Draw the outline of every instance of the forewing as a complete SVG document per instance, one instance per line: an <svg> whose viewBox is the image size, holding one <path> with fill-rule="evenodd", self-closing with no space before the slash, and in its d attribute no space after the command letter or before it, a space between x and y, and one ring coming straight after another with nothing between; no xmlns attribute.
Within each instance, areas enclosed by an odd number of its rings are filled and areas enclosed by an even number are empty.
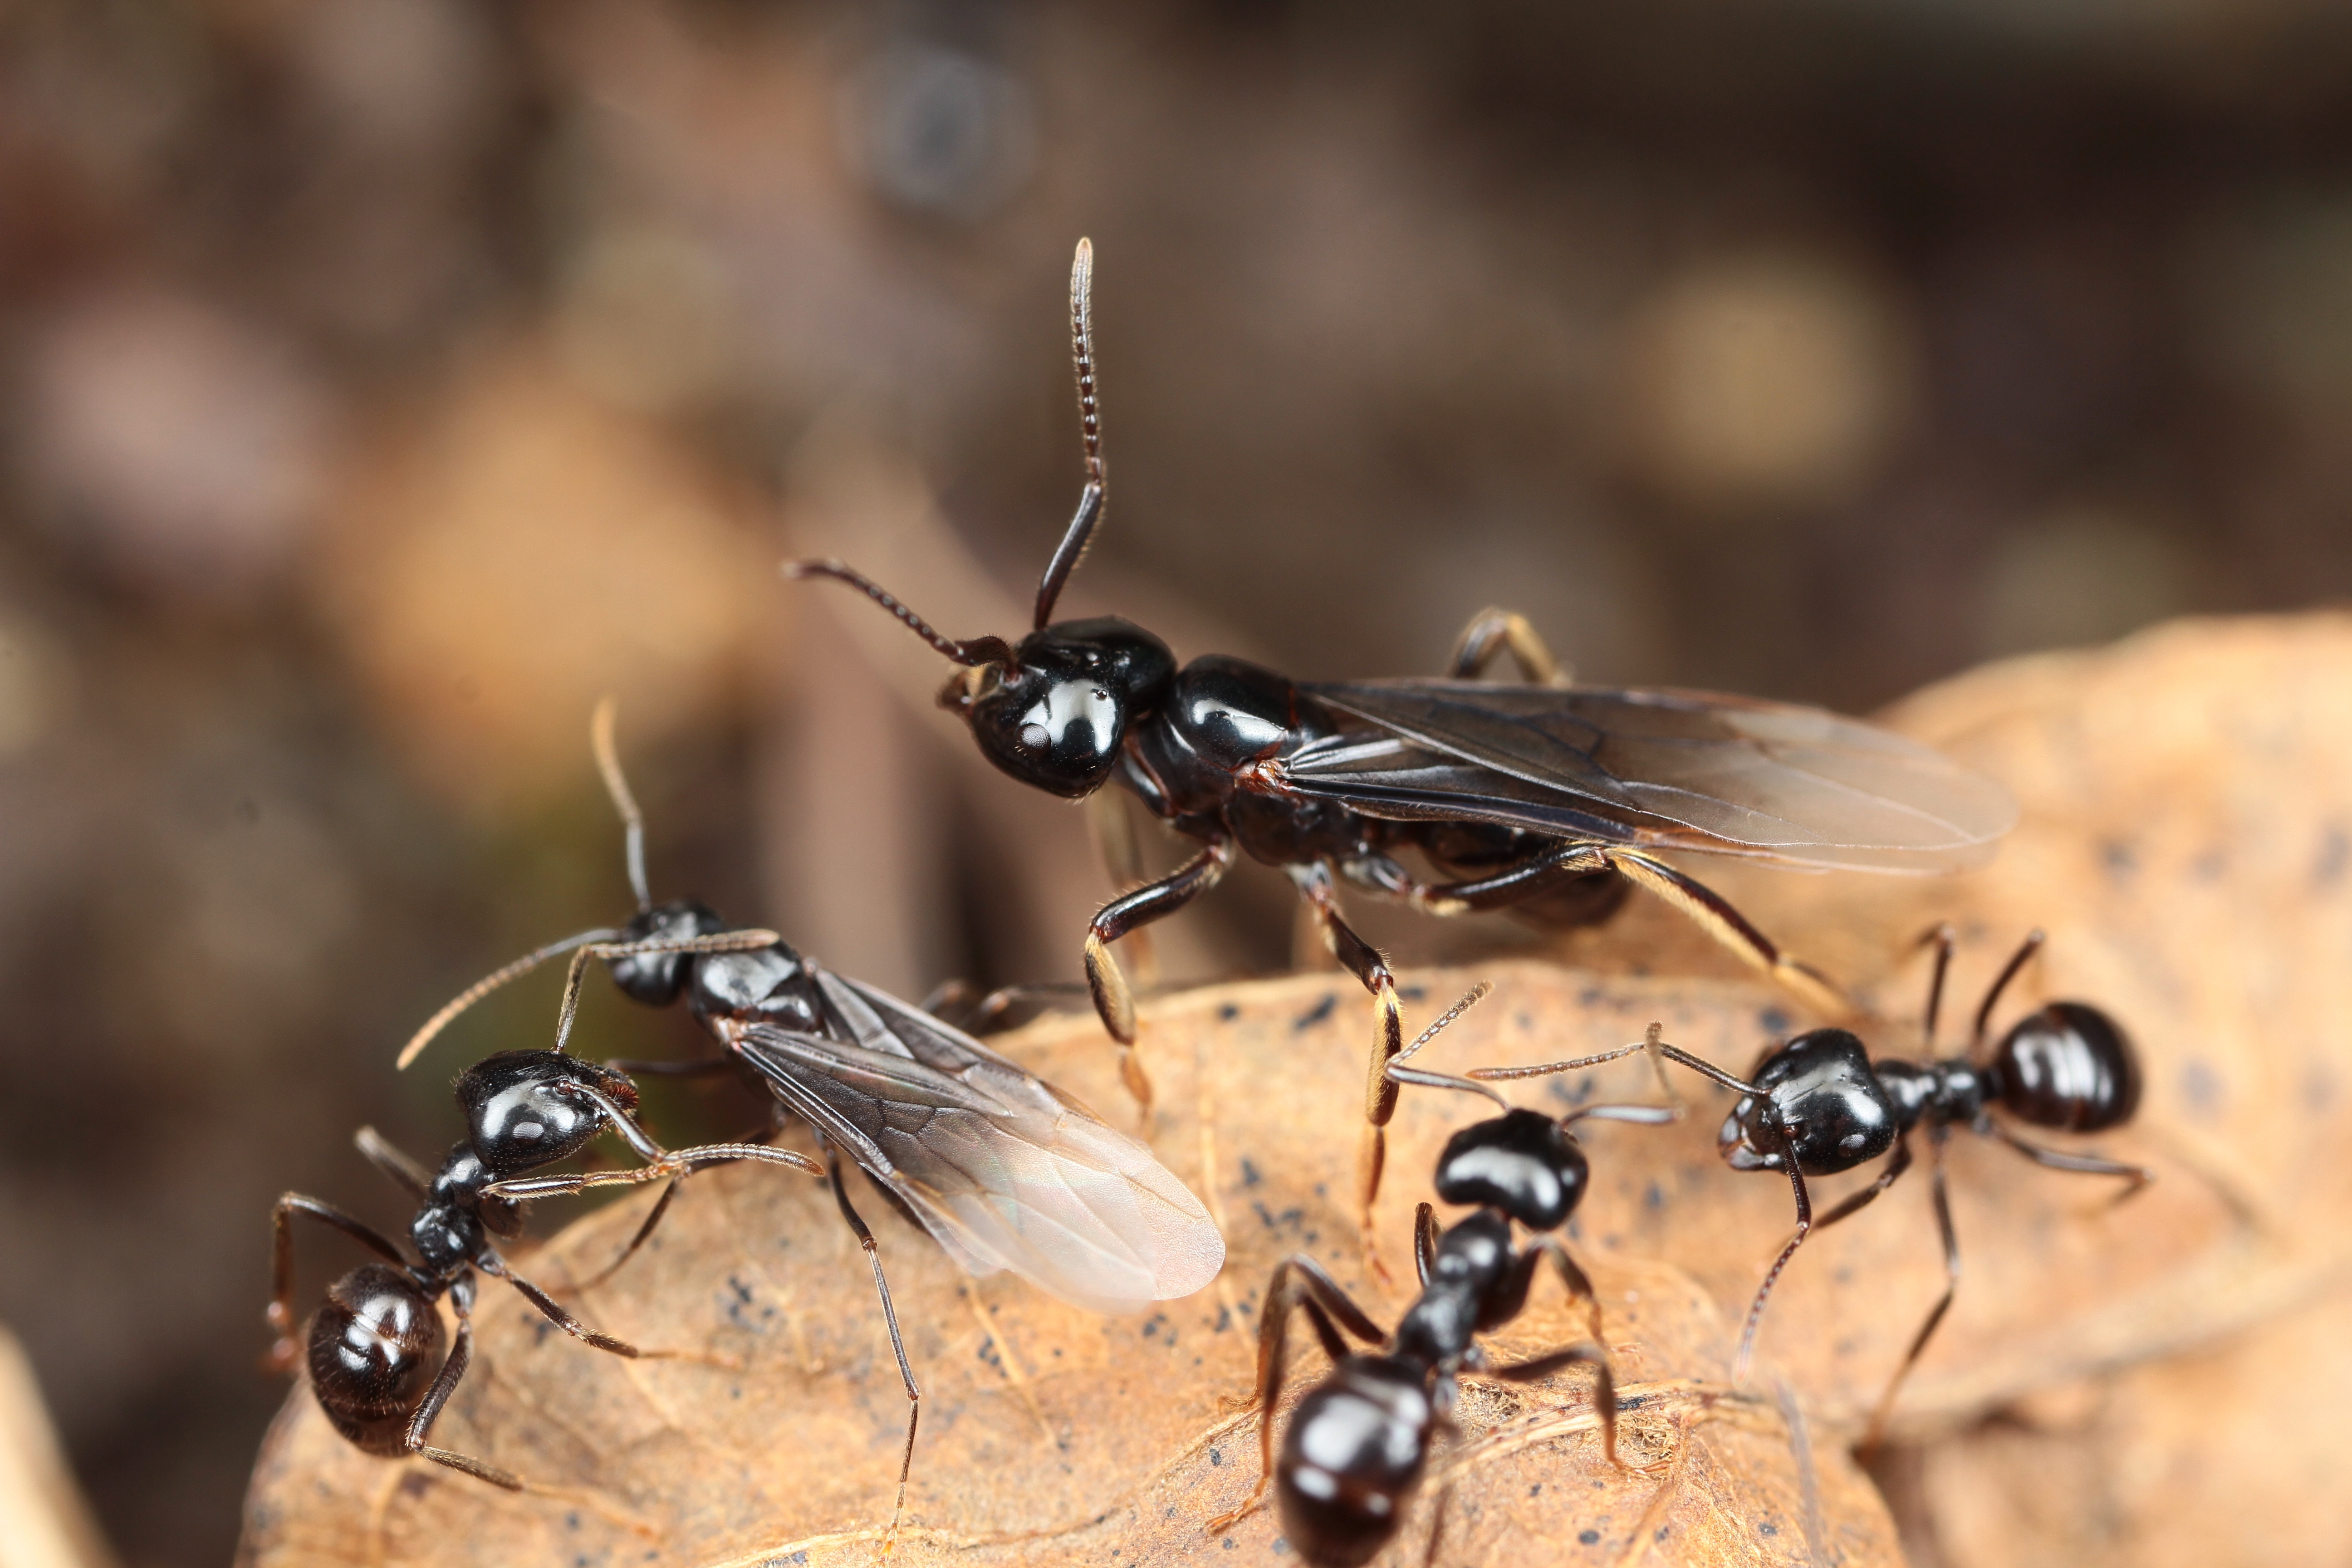
<svg viewBox="0 0 2352 1568"><path fill-rule="evenodd" d="M1607 841L1755 855L1803 865L1893 870L1953 870L1984 863L2016 816L2014 805L2000 786L1903 737L1822 710L1697 692L1550 687L1430 679L1307 686L1314 699L1370 726L1308 744L1285 761L1282 780L1303 794L1342 800L1373 816L1484 820Z"/></svg>
<svg viewBox="0 0 2352 1568"><path fill-rule="evenodd" d="M904 1200L946 1250L973 1274L1013 1269L1061 1299L1098 1311L1126 1311L1190 1294L1213 1280L1223 1258L1223 1242L1199 1201L1146 1147L1107 1126L1084 1107L974 1040L878 992L819 971L818 980L835 1024L872 1020L887 1031L890 1049L757 1025L730 1026L730 1043L792 1109L804 1116Z"/></svg>

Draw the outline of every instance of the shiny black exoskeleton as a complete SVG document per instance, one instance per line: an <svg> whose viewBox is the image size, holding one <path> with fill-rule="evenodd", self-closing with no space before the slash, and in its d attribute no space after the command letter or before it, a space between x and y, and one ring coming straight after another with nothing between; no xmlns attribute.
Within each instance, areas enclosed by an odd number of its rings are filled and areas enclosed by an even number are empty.
<svg viewBox="0 0 2352 1568"><path fill-rule="evenodd" d="M1877 1406L1869 1438L1874 1442L1899 1384L1920 1355L1950 1305L1958 1277L1958 1249L1946 1190L1943 1152L1952 1128L1964 1128L1996 1139L2046 1167L2124 1178L2126 1196L2151 1178L2145 1168L2043 1147L2018 1136L2003 1120L2064 1132L2097 1132L2126 1124L2137 1108L2143 1081L2136 1053L2121 1026L2102 1010L2078 1001L2051 1001L2011 1027L1988 1052L1989 1022L2001 994L2044 940L2039 931L2029 935L1990 987L1978 1012L1968 1053L1918 1062L1870 1057L1861 1038L1843 1028L1812 1029L1768 1050L1745 1081L1654 1040L1654 1050L1739 1092L1717 1135L1720 1152L1734 1170L1784 1172L1792 1183L1799 1224L1750 1304L1738 1354L1745 1369L1769 1293L1809 1233L1847 1217L1883 1194L1912 1163L1909 1134L1923 1130L1928 1141L1933 1203L1945 1250L1948 1280ZM1874 1183L1814 1218L1805 1179L1850 1171L1892 1151L1892 1158ZM1937 949L1922 1026L1931 1051L1955 935L1941 926L1927 938ZM1486 1079L1527 1076L1589 1064L1622 1052L1531 1068L1480 1069L1471 1077Z"/></svg>
<svg viewBox="0 0 2352 1568"><path fill-rule="evenodd" d="M656 1174L672 1174L713 1159L756 1158L816 1170L799 1155L727 1145L665 1152L636 1125L636 1087L623 1074L552 1051L509 1051L477 1063L456 1084L469 1131L431 1174L367 1128L357 1138L362 1152L420 1203L409 1231L413 1259L396 1243L340 1208L302 1194L284 1194L274 1210L274 1292L267 1318L277 1337L269 1359L289 1371L301 1355L320 1406L342 1436L368 1453L384 1457L415 1454L503 1488L519 1490L524 1483L507 1470L428 1443L432 1426L468 1367L476 1273L505 1279L560 1328L593 1347L631 1358L651 1353L586 1327L500 1258L495 1243L520 1232L520 1201L499 1184L571 1156L607 1128L623 1135ZM309 1330L306 1354L294 1339L292 1221L299 1216L324 1222L357 1240L387 1260L358 1267L331 1285ZM436 1302L446 1295L458 1321L455 1343L447 1348Z"/></svg>
<svg viewBox="0 0 2352 1568"><path fill-rule="evenodd" d="M1676 1114L1670 1107L1590 1106L1561 1120L1517 1108L1456 1131L1439 1155L1434 1185L1440 1200L1475 1210L1440 1234L1430 1204L1417 1206L1415 1256L1423 1292L1388 1336L1308 1255L1295 1253L1276 1267L1261 1313L1257 1394L1264 1410L1261 1480L1241 1507L1208 1526L1215 1533L1255 1506L1271 1483L1286 1538L1310 1563L1343 1568L1370 1560L1395 1533L1423 1478L1436 1431L1448 1425L1458 1374L1470 1370L1516 1381L1533 1381L1580 1362L1595 1368L1594 1402L1609 1458L1616 1463L1614 1385L1601 1340L1601 1309L1588 1279L1554 1234L1573 1215L1589 1182L1589 1163L1569 1127L1583 1117L1661 1123ZM1591 1338L1528 1362L1496 1367L1486 1362L1475 1338L1516 1319L1525 1308L1536 1273L1546 1258L1591 1312ZM1304 1311L1336 1368L1301 1399L1275 1456L1272 1405L1281 1387L1288 1325L1294 1309ZM1474 1089L1475 1084L1399 1068L1400 1080ZM1387 1343L1380 1353L1349 1353L1339 1331L1368 1343ZM1399 1058L1401 1061L1463 1010L1458 1006ZM1515 1226L1534 1233L1524 1247L1516 1243Z"/></svg>
<svg viewBox="0 0 2352 1568"><path fill-rule="evenodd" d="M1164 641L1118 617L1055 621L1058 596L1102 518L1105 501L1090 320L1091 245L1079 242L1070 308L1087 470L1078 508L1042 578L1029 635L950 639L879 586L837 560L790 563L788 574L829 577L857 587L961 668L940 694L993 765L1027 785L1074 799L1115 783L1200 848L1181 868L1146 884L1139 863L1113 868L1121 882L1142 883L1096 913L1085 942L1085 973L1133 1095L1148 1106L1150 1086L1133 1057L1135 1006L1110 944L1186 905L1218 882L1238 851L1289 874L1334 952L1373 995L1377 1012L1362 1219L1379 1183L1381 1133L1395 1104L1377 1068L1402 1047L1402 1020L1389 965L1340 916L1336 879L1440 915L1502 909L1555 924L1605 918L1634 881L1661 895L1748 961L1834 1012L1835 989L1780 950L1723 900L1650 853L1661 847L1720 852L1817 866L1948 869L1981 860L2015 814L2001 791L1906 741L1820 711L1701 693L1572 688L1524 618L1491 608L1471 621L1442 679L1306 684L1239 658L1212 654L1180 666ZM1523 671L1524 685L1477 679L1507 650ZM1413 856L1435 870L1429 881L1409 865Z"/></svg>

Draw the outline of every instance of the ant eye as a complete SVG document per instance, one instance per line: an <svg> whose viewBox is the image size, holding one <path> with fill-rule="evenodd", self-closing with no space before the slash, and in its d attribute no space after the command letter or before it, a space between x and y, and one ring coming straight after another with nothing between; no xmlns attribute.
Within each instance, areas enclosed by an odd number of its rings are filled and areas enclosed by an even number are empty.
<svg viewBox="0 0 2352 1568"><path fill-rule="evenodd" d="M1044 751L1050 745L1051 736L1046 727L1041 723L1030 722L1022 726L1019 738L1024 746L1034 751Z"/></svg>

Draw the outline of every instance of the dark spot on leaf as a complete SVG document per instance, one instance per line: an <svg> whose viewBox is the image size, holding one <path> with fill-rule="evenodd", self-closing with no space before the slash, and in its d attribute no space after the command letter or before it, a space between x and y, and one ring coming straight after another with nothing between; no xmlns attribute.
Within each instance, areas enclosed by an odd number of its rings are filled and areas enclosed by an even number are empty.
<svg viewBox="0 0 2352 1568"><path fill-rule="evenodd" d="M1236 1004L1226 1003L1220 1005L1218 1012L1218 1017L1221 1022L1229 1023L1239 1017L1240 1008Z"/></svg>
<svg viewBox="0 0 2352 1568"><path fill-rule="evenodd" d="M1330 1018L1338 1005L1339 994L1335 991L1326 994L1317 1005L1293 1021L1292 1027L1294 1033L1303 1033L1322 1024Z"/></svg>
<svg viewBox="0 0 2352 1568"><path fill-rule="evenodd" d="M1774 1006L1767 1006L1759 1013L1759 1023L1764 1033L1770 1037L1779 1037L1788 1033L1790 1026L1790 1016L1780 1008Z"/></svg>
<svg viewBox="0 0 2352 1568"><path fill-rule="evenodd" d="M1588 1528L1580 1531L1577 1538L1580 1543L1589 1546L1598 1544L1601 1540L1600 1532L1596 1530Z"/></svg>
<svg viewBox="0 0 2352 1568"><path fill-rule="evenodd" d="M1418 1002L1425 999L1427 994L1425 987L1418 984L1410 984L1399 988L1398 994L1402 1000Z"/></svg>
<svg viewBox="0 0 2352 1568"><path fill-rule="evenodd" d="M1642 1407L1646 1403L1649 1396L1642 1394L1633 1394L1622 1398L1618 1404L1618 1409L1622 1412L1634 1410Z"/></svg>
<svg viewBox="0 0 2352 1568"><path fill-rule="evenodd" d="M1253 1187L1259 1184L1264 1178L1262 1173L1250 1159L1245 1156L1240 1162L1241 1181L1244 1187Z"/></svg>
<svg viewBox="0 0 2352 1568"><path fill-rule="evenodd" d="M1528 1495L1532 1497L1539 1495L1542 1489L1541 1482L1532 1483L1529 1489Z"/></svg>
<svg viewBox="0 0 2352 1568"><path fill-rule="evenodd" d="M1777 1525L1769 1521L1759 1521L1759 1534L1768 1537L1777 1536L1778 1531Z"/></svg>
<svg viewBox="0 0 2352 1568"><path fill-rule="evenodd" d="M2120 883L2128 879L2138 868L2135 851L2129 844L2122 841L2110 840L2103 844L2100 849L2101 862L2110 879Z"/></svg>
<svg viewBox="0 0 2352 1568"><path fill-rule="evenodd" d="M1209 1457L1213 1467L1221 1466L1222 1462L1222 1455L1220 1450L1213 1447L1209 1450Z"/></svg>
<svg viewBox="0 0 2352 1568"><path fill-rule="evenodd" d="M1644 1205L1653 1210L1662 1210L1665 1204L1665 1195L1662 1188L1654 1180L1647 1184L1643 1196Z"/></svg>
<svg viewBox="0 0 2352 1568"><path fill-rule="evenodd" d="M2200 1111L2210 1111L2216 1108L2222 1093L2221 1080L2211 1065L2200 1059L2192 1059L2182 1066L2179 1081L2182 1094L2191 1107Z"/></svg>
<svg viewBox="0 0 2352 1568"><path fill-rule="evenodd" d="M2323 889L2332 886L2341 879L2348 863L2352 863L2352 838L2342 826L2331 824L2324 832L2312 867L2311 877L2315 888Z"/></svg>

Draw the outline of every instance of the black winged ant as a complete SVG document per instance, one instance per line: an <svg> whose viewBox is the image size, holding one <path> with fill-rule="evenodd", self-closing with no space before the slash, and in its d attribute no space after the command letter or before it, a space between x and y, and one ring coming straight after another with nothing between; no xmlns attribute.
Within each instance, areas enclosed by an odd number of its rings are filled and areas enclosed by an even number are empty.
<svg viewBox="0 0 2352 1568"><path fill-rule="evenodd" d="M606 1129L621 1134L654 1174L676 1176L702 1164L749 1158L824 1176L824 1167L800 1154L753 1144L719 1144L667 1152L636 1124L637 1089L623 1073L551 1051L509 1051L479 1061L458 1079L456 1090L469 1132L449 1151L437 1173L430 1173L368 1128L357 1135L360 1152L419 1203L408 1233L413 1259L394 1241L338 1207L302 1194L283 1194L274 1209L274 1290L267 1319L277 1336L268 1359L282 1371L303 1362L319 1404L339 1433L364 1451L381 1457L417 1455L507 1489L524 1489L519 1477L480 1459L431 1445L431 1428L470 1364L476 1274L504 1279L560 1329L594 1348L629 1358L666 1357L589 1328L503 1260L496 1242L520 1234L522 1196L500 1183L566 1158ZM361 1265L333 1283L311 1321L305 1349L295 1339L292 1222L299 1216L331 1225L376 1252L385 1262ZM446 1343L436 1303L446 1295L457 1321L454 1343Z"/></svg>
<svg viewBox="0 0 2352 1568"><path fill-rule="evenodd" d="M1591 1105L1559 1119L1507 1105L1481 1084L1406 1067L1405 1060L1487 993L1481 984L1388 1065L1392 1081L1479 1091L1505 1107L1504 1114L1461 1129L1449 1139L1437 1162L1434 1187L1440 1200L1476 1210L1440 1233L1430 1203L1416 1206L1415 1258L1422 1293L1387 1334L1310 1256L1295 1253L1278 1263L1270 1279L1260 1319L1256 1401L1261 1410L1261 1479L1243 1505L1207 1525L1216 1534L1255 1507L1272 1485L1286 1536L1310 1563L1349 1568L1370 1559L1393 1537L1423 1478L1436 1434L1450 1427L1458 1376L1466 1371L1526 1383L1580 1363L1595 1369L1594 1404L1609 1460L1617 1464L1614 1381L1602 1347L1600 1304L1588 1278L1555 1234L1575 1212L1588 1183L1590 1163L1570 1128L1580 1119L1661 1123L1680 1114L1675 1106ZM1591 1308L1591 1338L1524 1362L1492 1366L1475 1341L1521 1314L1537 1274L1548 1259L1570 1294ZM1293 1311L1304 1312L1335 1369L1297 1404L1276 1458L1273 1420ZM1378 1353L1350 1353L1340 1331L1371 1346ZM1442 1497L1431 1549L1444 1525ZM1522 1247L1514 1227L1533 1233Z"/></svg>
<svg viewBox="0 0 2352 1568"><path fill-rule="evenodd" d="M900 1496L903 1500L920 1402L874 1237L845 1185L844 1152L971 1274L1011 1269L1072 1304L1112 1313L1187 1295L1211 1283L1223 1262L1223 1241L1198 1199L1140 1143L1111 1129L1077 1101L961 1031L875 988L834 973L765 930L731 929L709 907L692 899L653 903L645 872L643 820L618 762L609 700L597 708L591 733L599 768L625 830L626 866L638 912L624 926L579 932L516 961L467 988L417 1031L397 1058L404 1068L458 1015L488 993L564 952L572 954L555 1035L558 1052L568 1040L587 963L601 959L626 996L654 1007L684 1001L725 1052L698 1063L626 1063L638 1073L743 1069L767 1089L777 1108L814 1129L836 1206L867 1257L910 1409ZM505 1181L499 1194L530 1198L658 1179L669 1183L607 1275L635 1253L657 1226L688 1172L653 1166Z"/></svg>
<svg viewBox="0 0 2352 1568"><path fill-rule="evenodd" d="M1505 909L1545 922L1574 924L1606 916L1633 882L1665 899L1738 955L1838 1017L1846 1008L1832 985L1772 943L1725 900L1655 857L1674 849L1738 855L1802 867L1911 871L1956 869L1985 860L2015 816L2005 792L1910 741L1818 710L1706 693L1573 687L1523 617L1491 608L1472 619L1441 678L1308 684L1228 656L1206 655L1182 667L1152 633L1118 617L1055 621L1056 601L1103 517L1106 500L1091 328L1092 246L1080 240L1072 270L1071 320L1086 469L1079 504L1040 582L1030 634L950 639L874 582L837 560L789 562L788 576L834 578L861 591L961 668L939 694L993 764L1024 784L1074 799L1115 781L1200 848L1179 869L1115 898L1093 917L1084 963L1098 1016L1117 1041L1129 1089L1148 1110L1150 1084L1134 1058L1135 1005L1110 944L1188 904L1218 882L1239 850L1288 873L1334 953L1372 994L1376 1007L1360 1208L1366 1239L1396 1087L1380 1070L1402 1047L1402 1017L1391 967L1341 917L1335 878L1438 915ZM1476 679L1505 651L1526 678L1519 685ZM1415 850L1439 875L1425 881L1397 857Z"/></svg>
<svg viewBox="0 0 2352 1568"><path fill-rule="evenodd" d="M2013 1025L1988 1054L1985 1048L1993 1013L2002 994L2046 940L2040 930L2031 932L1990 986L1975 1016L1969 1048L1955 1057L1934 1056L1938 1014L1956 936L1948 924L1927 934L1937 952L1923 1022L1924 1062L1870 1058L1863 1040L1845 1028L1815 1028L1768 1049L1745 1080L1656 1039L1575 1061L1473 1070L1470 1078L1487 1082L1573 1070L1644 1049L1696 1071L1741 1095L1717 1133L1720 1152L1735 1171L1783 1171L1794 1190L1796 1230L1768 1270L1745 1319L1735 1375L1744 1377L1768 1299L1779 1278L1810 1233L1851 1216L1887 1190L1913 1163L1910 1133L1923 1129L1927 1142L1932 1202L1943 1249L1948 1280L1874 1410L1864 1446L1875 1447L1900 1386L1948 1310L1959 1279L1959 1255L1946 1188L1945 1151L1951 1131L1958 1126L1994 1139L2046 1168L2125 1179L2118 1202L2153 1179L2145 1167L2042 1146L2019 1135L2002 1119L2062 1132L2095 1132L2125 1125L2136 1112L2143 1083L2137 1054L2122 1026L2099 1008L2076 1001L2051 1001ZM1814 1218L1805 1180L1851 1170L1892 1152L1876 1179Z"/></svg>

